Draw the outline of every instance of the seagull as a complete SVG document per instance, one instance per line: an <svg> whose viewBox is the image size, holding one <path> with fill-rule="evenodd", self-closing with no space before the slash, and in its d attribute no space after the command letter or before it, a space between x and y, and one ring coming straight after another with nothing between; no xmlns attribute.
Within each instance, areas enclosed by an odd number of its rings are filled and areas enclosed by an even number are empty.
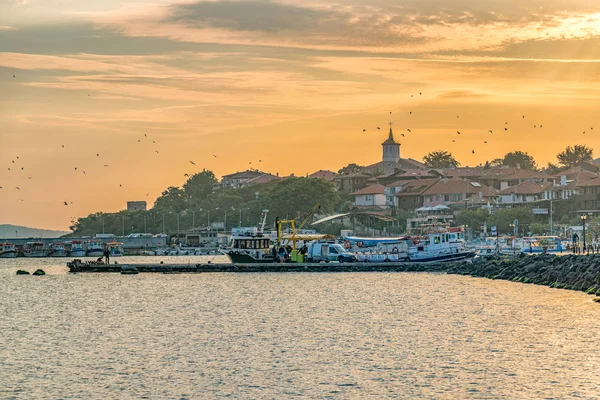
<svg viewBox="0 0 600 400"><path fill-rule="evenodd" d="M213 158L214 156L216 159L217 156L213 154Z"/></svg>
<svg viewBox="0 0 600 400"><path fill-rule="evenodd" d="M13 160L11 160L14 165L15 161Z"/></svg>
<svg viewBox="0 0 600 400"><path fill-rule="evenodd" d="M380 130L380 127L377 127L378 130Z"/></svg>
<svg viewBox="0 0 600 400"><path fill-rule="evenodd" d="M19 156L16 156L16 159L19 159Z"/></svg>
<svg viewBox="0 0 600 400"><path fill-rule="evenodd" d="M109 167L109 165L108 164L104 164L104 167Z"/></svg>
<svg viewBox="0 0 600 400"><path fill-rule="evenodd" d="M26 200L24 199L20 199L20 201L24 202Z"/></svg>
<svg viewBox="0 0 600 400"><path fill-rule="evenodd" d="M122 184L119 184L119 187L122 187Z"/></svg>
<svg viewBox="0 0 600 400"><path fill-rule="evenodd" d="M33 179L31 178L33 177L28 177L29 180Z"/></svg>
<svg viewBox="0 0 600 400"><path fill-rule="evenodd" d="M402 133L401 136L404 137L406 136Z"/></svg>
<svg viewBox="0 0 600 400"><path fill-rule="evenodd" d="M17 190L22 190L18 187L16 187Z"/></svg>
<svg viewBox="0 0 600 400"><path fill-rule="evenodd" d="M89 93L87 95L88 97L91 96Z"/></svg>
<svg viewBox="0 0 600 400"><path fill-rule="evenodd" d="M363 129L363 132L366 132L366 129Z"/></svg>
<svg viewBox="0 0 600 400"><path fill-rule="evenodd" d="M540 125L540 128L542 128L542 125Z"/></svg>
<svg viewBox="0 0 600 400"><path fill-rule="evenodd" d="M472 154L475 154L475 152L476 151L472 150Z"/></svg>
<svg viewBox="0 0 600 400"><path fill-rule="evenodd" d="M406 130L410 133L411 133L411 130L409 129Z"/></svg>
<svg viewBox="0 0 600 400"><path fill-rule="evenodd" d="M86 174L86 171L84 170L82 170L83 174Z"/></svg>
<svg viewBox="0 0 600 400"><path fill-rule="evenodd" d="M537 125L534 125L534 129L537 128Z"/></svg>
<svg viewBox="0 0 600 400"><path fill-rule="evenodd" d="M97 153L96 155L98 158L99 154L99 153Z"/></svg>
<svg viewBox="0 0 600 400"><path fill-rule="evenodd" d="M452 140L452 142L455 142L455 140Z"/></svg>
<svg viewBox="0 0 600 400"><path fill-rule="evenodd" d="M189 174L186 173L185 175L184 173L184 177L189 177Z"/></svg>
<svg viewBox="0 0 600 400"><path fill-rule="evenodd" d="M389 114L391 115L392 113L390 110Z"/></svg>
<svg viewBox="0 0 600 400"><path fill-rule="evenodd" d="M63 148L66 146L62 145L62 149Z"/></svg>
<svg viewBox="0 0 600 400"><path fill-rule="evenodd" d="M523 114L522 118L524 119L525 117Z"/></svg>
<svg viewBox="0 0 600 400"><path fill-rule="evenodd" d="M409 114L412 115L412 111L410 111Z"/></svg>
<svg viewBox="0 0 600 400"><path fill-rule="evenodd" d="M420 93L419 91L419 95L422 95L421 91Z"/></svg>
<svg viewBox="0 0 600 400"><path fill-rule="evenodd" d="M147 134L144 133L144 137L147 137Z"/></svg>
<svg viewBox="0 0 600 400"><path fill-rule="evenodd" d="M487 131L490 133L493 133L493 131L491 130Z"/></svg>
<svg viewBox="0 0 600 400"><path fill-rule="evenodd" d="M155 141L152 141L153 144L155 144Z"/></svg>
<svg viewBox="0 0 600 400"><path fill-rule="evenodd" d="M141 140L138 140L138 142L141 142Z"/></svg>
<svg viewBox="0 0 600 400"><path fill-rule="evenodd" d="M507 123L509 122L505 122L505 125L509 124Z"/></svg>
<svg viewBox="0 0 600 400"><path fill-rule="evenodd" d="M67 201L65 201L63 202L65 206L69 206L68 205Z"/></svg>
<svg viewBox="0 0 600 400"><path fill-rule="evenodd" d="M504 130L505 131L509 130L505 127Z"/></svg>
<svg viewBox="0 0 600 400"><path fill-rule="evenodd" d="M487 144L487 141L484 141L484 144Z"/></svg>
<svg viewBox="0 0 600 400"><path fill-rule="evenodd" d="M196 165L196 163L192 161L188 161L193 165Z"/></svg>
<svg viewBox="0 0 600 400"><path fill-rule="evenodd" d="M260 162L262 162L262 160L257 160Z"/></svg>
<svg viewBox="0 0 600 400"><path fill-rule="evenodd" d="M9 172L11 169L9 166L8 168Z"/></svg>
<svg viewBox="0 0 600 400"><path fill-rule="evenodd" d="M73 168L75 169L76 172L78 168L77 167Z"/></svg>
<svg viewBox="0 0 600 400"><path fill-rule="evenodd" d="M457 131L457 134L460 135L462 133L459 131Z"/></svg>
<svg viewBox="0 0 600 400"><path fill-rule="evenodd" d="M24 170L24 167L21 167L21 170ZM584 131L584 133L585 133L585 132Z"/></svg>
<svg viewBox="0 0 600 400"><path fill-rule="evenodd" d="M156 151L154 152L158 154L160 152L156 150L154 150Z"/></svg>
<svg viewBox="0 0 600 400"><path fill-rule="evenodd" d="M149 195L149 193L147 193L146 196L147 198Z"/></svg>

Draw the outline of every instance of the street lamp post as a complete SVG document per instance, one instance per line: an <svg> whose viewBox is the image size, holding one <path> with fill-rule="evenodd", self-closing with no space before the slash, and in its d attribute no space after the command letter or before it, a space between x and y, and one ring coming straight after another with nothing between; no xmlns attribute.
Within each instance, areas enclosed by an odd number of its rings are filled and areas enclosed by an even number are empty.
<svg viewBox="0 0 600 400"><path fill-rule="evenodd" d="M166 233L165 226L165 213L163 213L162 216L162 233Z"/></svg>
<svg viewBox="0 0 600 400"><path fill-rule="evenodd" d="M587 217L587 216L588 215L585 214L581 215L582 225L583 243L583 253L585 253L587 248L586 243L585 224Z"/></svg>
<svg viewBox="0 0 600 400"><path fill-rule="evenodd" d="M144 215L144 233L147 233L147 228L146 215Z"/></svg>

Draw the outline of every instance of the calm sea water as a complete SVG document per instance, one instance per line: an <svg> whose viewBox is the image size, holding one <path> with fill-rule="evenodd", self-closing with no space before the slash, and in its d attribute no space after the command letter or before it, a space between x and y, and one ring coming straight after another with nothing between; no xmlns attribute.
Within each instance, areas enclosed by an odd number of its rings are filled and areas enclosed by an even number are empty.
<svg viewBox="0 0 600 400"><path fill-rule="evenodd" d="M507 282L446 275L407 273L253 274L145 274L125 276L118 274L68 274L63 259L0 260L0 399L206 399L226 397L244 399L284 399L298 397L326 399L417 399L541 399L600 398L600 306L585 294ZM50 274L42 277L14 275L19 267L32 271L41 266ZM186 259L177 257L176 262L206 260L199 257Z"/></svg>

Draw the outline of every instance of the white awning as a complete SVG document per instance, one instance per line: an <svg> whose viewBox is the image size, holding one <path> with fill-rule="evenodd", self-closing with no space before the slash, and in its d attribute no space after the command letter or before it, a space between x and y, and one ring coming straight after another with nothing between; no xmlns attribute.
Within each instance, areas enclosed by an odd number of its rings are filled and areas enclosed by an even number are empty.
<svg viewBox="0 0 600 400"><path fill-rule="evenodd" d="M312 223L311 225L315 225L330 221L335 219L350 215L347 213L344 214L338 214L326 217Z"/></svg>

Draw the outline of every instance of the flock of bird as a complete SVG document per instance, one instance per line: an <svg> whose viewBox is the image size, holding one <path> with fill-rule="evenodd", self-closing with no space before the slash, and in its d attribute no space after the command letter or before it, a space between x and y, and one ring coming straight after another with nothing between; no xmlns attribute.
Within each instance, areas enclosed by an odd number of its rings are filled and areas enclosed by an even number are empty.
<svg viewBox="0 0 600 400"><path fill-rule="evenodd" d="M14 172L17 171L25 171L25 168L20 157L16 156L11 162L10 166L7 167L8 171ZM409 134L413 133L410 128L406 128L405 131L399 134L404 138ZM75 172L79 171L84 175L86 175L86 169L81 169L77 166L73 166ZM137 143L142 143L142 140L148 139L148 134L143 132L143 138L137 139ZM73 201L64 200L62 204L65 206L73 205ZM544 125L540 124L534 124L533 129L542 129ZM509 122L507 120L504 124L504 132L508 131ZM408 110L408 114L409 118L416 114L412 110ZM194 174L193 172L189 173L186 172L183 176L189 178ZM495 133L493 129L490 129L486 132L491 135ZM193 166L197 166L196 162L190 160L189 163ZM457 130L455 135L459 136L463 134L461 131ZM110 164L102 164L103 168L109 168ZM154 153L160 154L159 149L153 149ZM22 190L19 186L15 186L15 190L20 191ZM483 140L483 144L488 144L488 139ZM29 180L33 179L33 176L27 176L28 181ZM381 126L376 126L377 131L381 130ZM367 128L363 128L362 133L367 132ZM152 144L156 145L156 140L151 140ZM66 148L64 144L60 144L62 149ZM422 96L423 92L419 92L417 96ZM470 153L475 154L475 150L473 148ZM100 158L100 153L96 153L96 157ZM119 188L123 187L123 183L119 183ZM526 116L522 115L521 119L525 120ZM19 201L25 201L25 198L20 198ZM411 98L415 98L415 94L411 94ZM393 112L389 110L389 115L393 115ZM452 143L456 143L456 139L452 139ZM15 74L12 74L13 78L17 78ZM217 155L213 154L213 158L217 158ZM262 160L258 159L258 163L262 163ZM457 115L456 118L459 119L461 115ZM250 161L248 165L252 165L252 161ZM87 96L89 97L92 95L88 93ZM584 136L587 131L583 131ZM0 186L0 190L2 190L3 186ZM594 129L592 126L590 130ZM145 195L148 197L149 193ZM392 124L390 121L390 127Z"/></svg>
<svg viewBox="0 0 600 400"><path fill-rule="evenodd" d="M508 121L504 123L504 132L507 132L509 130L507 125L509 124ZM412 133L411 128L406 128L406 132L409 134ZM492 134L494 133L493 129L489 129L486 133ZM412 116L413 114L413 110L409 110L407 115ZM534 124L532 129L538 129L538 124ZM471 154L476 154L475 149L471 149ZM406 138L405 133L399 133L402 137ZM381 126L376 126L377 131L381 130ZM363 128L362 131L363 133L367 132L367 128ZM488 144L488 140L483 140L483 144ZM457 135L461 135L461 133L458 129L456 132ZM523 120L527 118L523 114L521 118ZM539 129L543 128L543 124L539 124ZM456 139L452 139L452 143L456 143ZM414 98L415 94L411 94L411 98ZM461 115L457 115L456 118L459 119ZM419 92L419 96L422 96L422 92ZM389 111L389 113L391 116L393 112ZM595 129L592 126L590 129L591 130ZM583 131L584 136L586 133L586 131ZM390 127L392 124L390 121Z"/></svg>

